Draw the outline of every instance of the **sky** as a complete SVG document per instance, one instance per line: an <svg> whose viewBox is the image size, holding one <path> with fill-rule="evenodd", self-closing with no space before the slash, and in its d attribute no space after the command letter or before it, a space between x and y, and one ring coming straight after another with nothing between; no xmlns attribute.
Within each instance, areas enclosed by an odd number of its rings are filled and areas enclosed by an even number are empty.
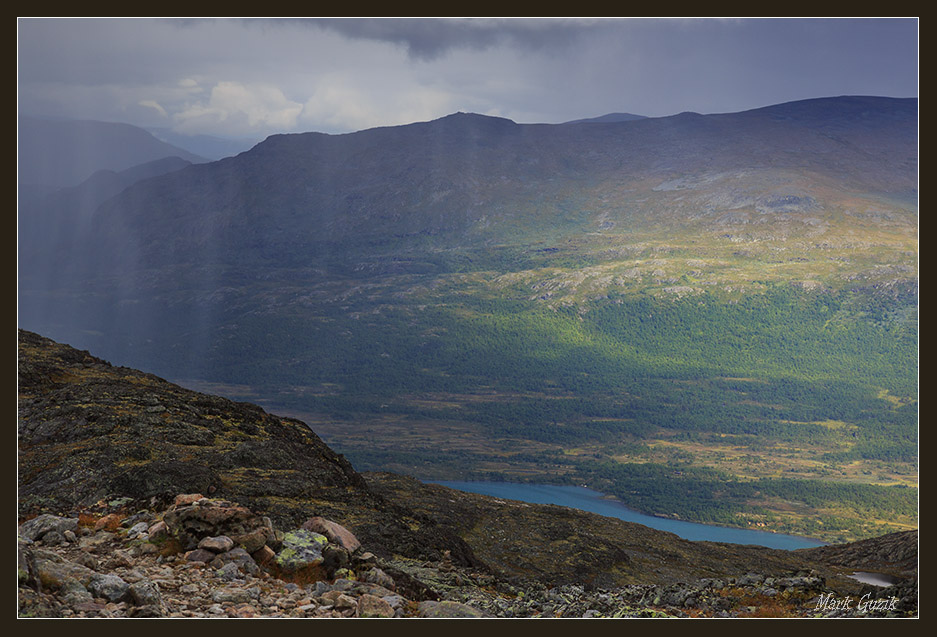
<svg viewBox="0 0 937 637"><path fill-rule="evenodd" d="M558 19L146 19L18 18L18 109L22 115L124 122L147 128L169 128L178 133L261 139L272 133L316 131L334 134L434 119L459 111L505 117L520 123L557 123L619 111L659 118L689 110L702 113L735 112L794 100L840 95L918 96L918 19L652 19L630 18Z"/></svg>

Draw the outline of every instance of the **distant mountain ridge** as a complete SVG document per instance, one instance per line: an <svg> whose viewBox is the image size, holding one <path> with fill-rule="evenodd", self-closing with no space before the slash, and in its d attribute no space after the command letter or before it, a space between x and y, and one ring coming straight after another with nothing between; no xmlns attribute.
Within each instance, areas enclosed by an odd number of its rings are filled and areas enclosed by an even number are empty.
<svg viewBox="0 0 937 637"><path fill-rule="evenodd" d="M633 121L642 119L646 119L646 116L627 113L611 113L596 117L580 119L564 122L567 124L590 123L607 123Z"/></svg>
<svg viewBox="0 0 937 637"><path fill-rule="evenodd" d="M96 237L105 242L114 230L139 240L139 249L147 255L154 232L170 242L170 253L161 246L159 256L203 253L208 242L223 254L238 254L238 259L265 258L274 251L282 258L309 254L310 245L324 241L376 241L434 236L446 246L502 239L503 221L511 217L511 226L531 240L540 235L573 204L593 209L593 218L577 225L580 231L601 230L600 225L644 226L693 212L715 219L726 212L776 208L779 201L798 201L828 209L869 193L913 200L916 185L915 136L917 100L844 98L786 105L727 115L689 114L619 123L560 125L520 125L505 119L458 113L434 121L333 136L314 133L272 136L245 154L137 186L101 209Z"/></svg>
<svg viewBox="0 0 937 637"><path fill-rule="evenodd" d="M158 159L175 156L193 163L201 163L208 160L183 149L161 141L145 130L128 124L82 120L61 120L41 119L20 115L18 125L18 183L29 186L42 186L50 190L77 185L99 170L120 171Z"/></svg>

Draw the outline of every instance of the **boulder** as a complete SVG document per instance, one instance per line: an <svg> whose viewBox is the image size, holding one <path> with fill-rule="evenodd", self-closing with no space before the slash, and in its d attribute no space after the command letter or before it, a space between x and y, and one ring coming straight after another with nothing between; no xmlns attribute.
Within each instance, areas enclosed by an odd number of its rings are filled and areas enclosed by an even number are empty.
<svg viewBox="0 0 937 637"><path fill-rule="evenodd" d="M362 594L358 600L356 616L362 618L389 618L394 616L394 609L388 602L381 598L370 594Z"/></svg>
<svg viewBox="0 0 937 637"><path fill-rule="evenodd" d="M48 514L43 514L23 523L19 528L19 535L22 537L31 541L36 541L41 539L48 533L55 532L60 535L67 531L74 532L78 527L78 518L66 518Z"/></svg>
<svg viewBox="0 0 937 637"><path fill-rule="evenodd" d="M129 596L130 585L119 576L111 574L107 574L93 573L87 586L88 591L95 597L107 599L112 602L118 602L123 600Z"/></svg>
<svg viewBox="0 0 937 637"><path fill-rule="evenodd" d="M211 566L217 569L221 569L228 564L235 564L239 570L247 574L255 575L259 574L260 570L257 564L248 552L242 548L238 547L224 553L219 554L210 562Z"/></svg>
<svg viewBox="0 0 937 637"><path fill-rule="evenodd" d="M275 557L276 564L282 569L288 572L294 572L304 568L321 565L324 561L323 551L328 544L328 540L324 535L303 529L298 529L286 533L283 538L282 547Z"/></svg>
<svg viewBox="0 0 937 637"><path fill-rule="evenodd" d="M206 537L201 540L198 545L198 548L214 552L215 553L224 553L234 548L234 541L230 538L226 536L219 536L215 537Z"/></svg>
<svg viewBox="0 0 937 637"><path fill-rule="evenodd" d="M318 516L310 518L300 528L324 535L328 539L330 543L336 544L346 549L349 553L353 553L362 546L359 540L347 529L336 522Z"/></svg>
<svg viewBox="0 0 937 637"><path fill-rule="evenodd" d="M134 604L138 606L151 606L159 609L163 605L159 587L156 583L148 580L143 580L130 585L129 590L130 597Z"/></svg>
<svg viewBox="0 0 937 637"><path fill-rule="evenodd" d="M249 552L254 552L274 538L274 530L269 520L252 512L248 509L223 500L215 500L202 498L190 504L175 506L164 514L163 520L169 529L170 533L179 539L183 546L189 549L195 548L204 537L226 536Z"/></svg>
<svg viewBox="0 0 937 637"><path fill-rule="evenodd" d="M30 578L37 583L41 590L58 590L70 577L86 586L96 572L86 567L67 560L53 552L40 549L28 551L25 558L30 565Z"/></svg>

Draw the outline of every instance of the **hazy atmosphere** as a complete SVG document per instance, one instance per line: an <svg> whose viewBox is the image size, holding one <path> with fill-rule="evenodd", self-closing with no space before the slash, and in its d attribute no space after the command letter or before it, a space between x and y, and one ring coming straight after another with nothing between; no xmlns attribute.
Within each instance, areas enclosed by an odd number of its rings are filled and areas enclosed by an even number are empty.
<svg viewBox="0 0 937 637"><path fill-rule="evenodd" d="M919 18L335 18L317 19L17 18L18 609L19 617L326 618L910 618L919 616Z"/></svg>
<svg viewBox="0 0 937 637"><path fill-rule="evenodd" d="M21 115L125 122L143 127L171 128L176 133L260 139L274 132L317 131L335 133L434 119L458 111L506 117L520 123L557 123L619 111L654 117L689 111L705 113L732 112L800 99L848 94L908 97L917 95L917 19L82 19L20 19L18 23L18 104Z"/></svg>

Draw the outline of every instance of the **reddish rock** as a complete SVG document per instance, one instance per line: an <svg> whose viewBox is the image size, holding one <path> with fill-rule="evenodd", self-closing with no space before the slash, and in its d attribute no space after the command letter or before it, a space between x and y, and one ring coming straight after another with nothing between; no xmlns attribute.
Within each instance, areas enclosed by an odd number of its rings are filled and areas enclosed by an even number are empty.
<svg viewBox="0 0 937 637"><path fill-rule="evenodd" d="M97 531L104 529L108 529L112 530L118 527L122 518L117 513L112 513L101 518L94 524L94 530Z"/></svg>
<svg viewBox="0 0 937 637"><path fill-rule="evenodd" d="M394 616L394 610L389 603L382 599L373 595L367 594L363 594L358 600L356 617L363 618L389 618Z"/></svg>
<svg viewBox="0 0 937 637"><path fill-rule="evenodd" d="M219 536L215 537L206 537L201 540L198 545L198 549L203 549L217 553L224 553L234 548L235 543L232 539L226 536Z"/></svg>
<svg viewBox="0 0 937 637"><path fill-rule="evenodd" d="M262 567L269 563L275 556L273 549L265 545L251 554L251 556L258 565Z"/></svg>
<svg viewBox="0 0 937 637"><path fill-rule="evenodd" d="M340 591L334 590L323 593L320 599L327 604L331 604L336 610L349 609L354 609L357 607L357 603L355 599Z"/></svg>
<svg viewBox="0 0 937 637"><path fill-rule="evenodd" d="M173 505L174 508L190 505L205 497L201 494L180 494L175 497Z"/></svg>
<svg viewBox="0 0 937 637"><path fill-rule="evenodd" d="M247 551L251 553L260 549L272 539L273 535L273 529L265 526L263 526L242 534L232 534L231 537L235 544L239 545Z"/></svg>
<svg viewBox="0 0 937 637"><path fill-rule="evenodd" d="M204 562L209 562L216 558L216 554L210 551L199 548L185 553L185 561Z"/></svg>
<svg viewBox="0 0 937 637"><path fill-rule="evenodd" d="M361 544L354 535L349 530L337 523L319 516L315 516L304 523L301 528L307 530L322 534L328 539L330 543L338 544L351 553L360 548Z"/></svg>
<svg viewBox="0 0 937 637"><path fill-rule="evenodd" d="M158 541L167 538L169 534L168 531L168 527L165 522L160 521L150 526L147 531L148 537L150 541Z"/></svg>

